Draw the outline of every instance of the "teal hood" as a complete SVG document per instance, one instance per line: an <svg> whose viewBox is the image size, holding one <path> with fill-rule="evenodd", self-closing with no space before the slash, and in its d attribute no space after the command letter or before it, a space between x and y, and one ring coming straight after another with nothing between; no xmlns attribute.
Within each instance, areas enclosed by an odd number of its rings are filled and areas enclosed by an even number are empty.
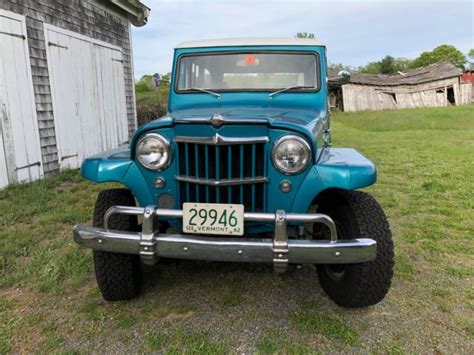
<svg viewBox="0 0 474 355"><path fill-rule="evenodd" d="M329 113L325 108L321 109L311 108L284 108L256 106L220 107L219 106L191 108L172 112L166 116L151 122L139 128L136 133L132 142L145 131L162 128L184 123L207 123L212 124L211 120L216 117L223 124L260 124L267 125L272 128L283 129L300 133L306 137L310 142L314 144L315 139L322 127L327 121Z"/></svg>

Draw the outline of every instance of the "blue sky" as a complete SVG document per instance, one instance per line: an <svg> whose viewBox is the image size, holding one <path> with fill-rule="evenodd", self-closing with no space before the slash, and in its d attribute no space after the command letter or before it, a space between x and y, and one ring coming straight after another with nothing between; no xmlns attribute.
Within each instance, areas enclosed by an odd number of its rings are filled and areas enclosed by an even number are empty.
<svg viewBox="0 0 474 355"><path fill-rule="evenodd" d="M333 63L342 63L354 66L363 65L370 61L378 60L387 54L397 57L405 57L412 58L441 44L453 44L466 54L474 45L474 0L400 0L396 1L382 0L376 1L356 0L226 0L141 0L152 9L147 26L132 29L133 37L135 74L137 78L146 73L165 73L170 71L174 45L182 41L213 38L236 37L291 37L297 32L312 32L328 49L328 60Z"/></svg>

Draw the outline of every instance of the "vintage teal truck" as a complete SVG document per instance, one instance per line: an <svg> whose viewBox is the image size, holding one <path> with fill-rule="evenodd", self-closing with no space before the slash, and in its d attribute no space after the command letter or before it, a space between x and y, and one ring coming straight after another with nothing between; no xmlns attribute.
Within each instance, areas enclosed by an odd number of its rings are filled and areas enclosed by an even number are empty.
<svg viewBox="0 0 474 355"><path fill-rule="evenodd" d="M164 258L214 261L272 263L276 272L283 272L298 265L316 265L321 286L333 301L344 307L364 307L381 301L389 289L393 273L393 244L389 225L381 207L369 194L356 190L376 183L376 169L373 163L353 148L331 148L331 126L328 98L326 48L311 39L254 39L187 41L176 47L170 87L168 114L139 128L128 146L85 159L80 172L84 178L96 182L119 182L125 188L102 191L98 196L93 217L93 227L78 225L74 227L74 239L79 244L93 249L96 278L103 297L111 301L134 298L139 293L143 264L152 265ZM339 74L341 81L347 80L349 74L345 72Z"/></svg>

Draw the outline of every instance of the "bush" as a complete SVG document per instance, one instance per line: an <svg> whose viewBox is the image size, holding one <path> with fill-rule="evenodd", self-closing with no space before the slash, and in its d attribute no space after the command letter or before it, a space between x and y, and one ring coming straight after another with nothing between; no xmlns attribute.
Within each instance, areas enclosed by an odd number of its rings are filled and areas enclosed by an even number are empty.
<svg viewBox="0 0 474 355"><path fill-rule="evenodd" d="M136 105L137 113L138 127L146 123L159 118L163 116L167 113L167 103L168 93L160 93L158 89L158 91L139 93L137 91L136 96L137 103Z"/></svg>
<svg viewBox="0 0 474 355"><path fill-rule="evenodd" d="M164 116L167 112L167 108L169 92L169 82L167 82L169 76L164 76L165 81L161 82L158 88L152 84L152 77L149 75L145 75L135 84L136 103L138 126L140 126L146 123Z"/></svg>

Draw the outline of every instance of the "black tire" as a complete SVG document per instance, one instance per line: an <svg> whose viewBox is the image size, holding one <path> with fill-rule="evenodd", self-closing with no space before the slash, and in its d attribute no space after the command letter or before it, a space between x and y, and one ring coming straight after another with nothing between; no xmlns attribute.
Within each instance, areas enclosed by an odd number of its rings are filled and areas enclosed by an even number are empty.
<svg viewBox="0 0 474 355"><path fill-rule="evenodd" d="M337 191L326 195L318 203L318 212L328 214L335 221L338 233L338 239L353 239L362 236L369 236L377 241L377 258L373 261L364 263L341 265L317 265L318 274L321 286L328 296L337 304L344 307L353 308L365 307L376 304L384 298L390 287L393 275L394 257L394 247L389 224L381 207L373 197L366 193L358 191ZM321 233L323 228L315 223L315 234ZM327 229L324 234L328 237Z"/></svg>
<svg viewBox="0 0 474 355"><path fill-rule="evenodd" d="M97 283L104 299L110 301L130 300L139 294L141 283L141 270L140 259L138 255L134 255L94 250L93 253L95 272ZM104 228L104 215L109 208L116 205L135 206L135 200L129 189L112 189L99 192L94 211L93 220L93 225L100 228ZM109 219L109 228L114 230L133 231L138 231L138 224L136 216L114 215Z"/></svg>

